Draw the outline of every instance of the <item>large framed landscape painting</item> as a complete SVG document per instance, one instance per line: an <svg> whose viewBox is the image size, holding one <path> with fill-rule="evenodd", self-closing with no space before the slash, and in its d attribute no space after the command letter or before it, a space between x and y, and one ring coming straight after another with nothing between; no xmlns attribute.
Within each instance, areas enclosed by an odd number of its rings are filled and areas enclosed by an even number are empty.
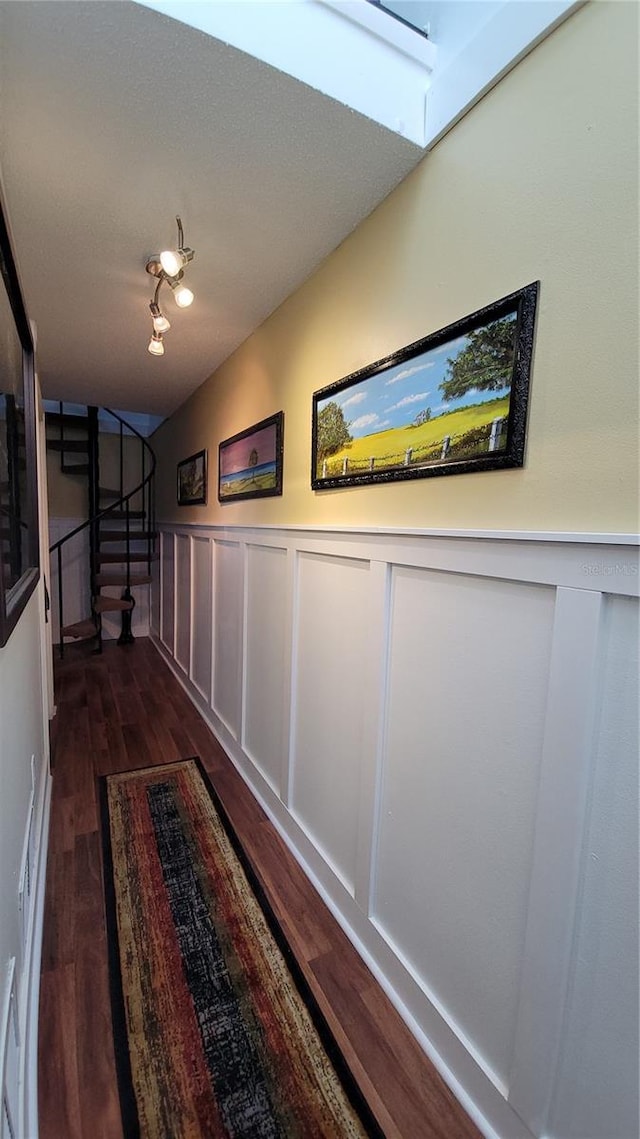
<svg viewBox="0 0 640 1139"><path fill-rule="evenodd" d="M538 286L536 282L313 394L311 487L318 490L373 483L523 466L524 461L528 392L532 361Z"/></svg>
<svg viewBox="0 0 640 1139"><path fill-rule="evenodd" d="M284 413L280 411L219 444L219 465L218 496L220 503L252 498L282 495Z"/></svg>

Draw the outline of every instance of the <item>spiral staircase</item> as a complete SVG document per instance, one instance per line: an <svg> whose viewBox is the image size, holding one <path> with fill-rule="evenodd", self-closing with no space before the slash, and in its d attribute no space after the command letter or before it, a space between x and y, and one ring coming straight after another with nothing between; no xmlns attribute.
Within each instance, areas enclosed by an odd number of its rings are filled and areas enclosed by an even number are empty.
<svg viewBox="0 0 640 1139"><path fill-rule="evenodd" d="M151 582L152 562L157 558L155 522L155 457L147 440L117 412L92 406L87 407L86 414L68 413L61 402L56 412L46 412L47 449L58 453L61 473L87 482L88 518L50 546L51 570L57 569L57 596L52 603L57 605L60 657L64 657L65 643L86 640L95 652L102 652L103 614L110 612L121 613L121 628L118 645L128 644L134 639L131 627L132 614L136 601L132 591ZM79 620L65 624L65 552L70 542L86 531L88 536L89 612ZM119 437L116 487L102 486L100 458L100 424L106 420Z"/></svg>

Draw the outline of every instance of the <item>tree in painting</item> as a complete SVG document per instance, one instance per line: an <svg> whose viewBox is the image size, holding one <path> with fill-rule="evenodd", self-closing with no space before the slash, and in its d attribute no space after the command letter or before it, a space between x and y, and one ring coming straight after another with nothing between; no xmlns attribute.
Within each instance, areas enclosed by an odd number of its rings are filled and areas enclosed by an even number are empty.
<svg viewBox="0 0 640 1139"><path fill-rule="evenodd" d="M413 422L413 426L420 426L425 423L430 421L432 414L431 407L426 407L417 414Z"/></svg>
<svg viewBox="0 0 640 1139"><path fill-rule="evenodd" d="M317 419L317 456L321 460L335 453L352 440L343 411L335 401L330 401L319 413Z"/></svg>
<svg viewBox="0 0 640 1139"><path fill-rule="evenodd" d="M259 457L257 449L253 448L250 453L248 457L248 467L252 472L251 476L251 480L254 484L256 481L255 469L257 466Z"/></svg>
<svg viewBox="0 0 640 1139"><path fill-rule="evenodd" d="M514 314L477 329L467 335L468 344L457 356L448 360L449 374L439 386L445 401L449 402L459 398L471 391L497 391L510 387L513 369L516 331L516 320Z"/></svg>

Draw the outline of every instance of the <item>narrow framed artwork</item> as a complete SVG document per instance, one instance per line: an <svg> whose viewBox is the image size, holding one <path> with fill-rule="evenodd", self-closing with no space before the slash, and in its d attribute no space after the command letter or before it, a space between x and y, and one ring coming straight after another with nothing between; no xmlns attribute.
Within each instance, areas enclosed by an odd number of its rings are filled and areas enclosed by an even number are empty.
<svg viewBox="0 0 640 1139"><path fill-rule="evenodd" d="M218 499L222 502L281 495L283 478L283 456L284 412L281 411L257 423L220 443L219 455Z"/></svg>
<svg viewBox="0 0 640 1139"><path fill-rule="evenodd" d="M207 504L207 450L202 450L177 463L177 496L179 506Z"/></svg>
<svg viewBox="0 0 640 1139"><path fill-rule="evenodd" d="M317 490L523 466L524 461L527 409L539 282L535 282L313 394L311 486Z"/></svg>

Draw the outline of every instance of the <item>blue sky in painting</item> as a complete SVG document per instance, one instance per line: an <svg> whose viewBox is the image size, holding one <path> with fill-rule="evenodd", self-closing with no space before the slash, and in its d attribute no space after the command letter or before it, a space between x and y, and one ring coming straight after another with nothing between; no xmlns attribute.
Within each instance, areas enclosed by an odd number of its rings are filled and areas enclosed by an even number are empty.
<svg viewBox="0 0 640 1139"><path fill-rule="evenodd" d="M445 403L438 387L448 375L448 360L456 357L468 344L468 337L462 337L363 380L318 402L318 412L330 402L335 402L341 407L353 438L411 424L419 412L429 405L434 419L441 413L492 400L508 392L508 388L497 391L470 391L458 399Z"/></svg>

